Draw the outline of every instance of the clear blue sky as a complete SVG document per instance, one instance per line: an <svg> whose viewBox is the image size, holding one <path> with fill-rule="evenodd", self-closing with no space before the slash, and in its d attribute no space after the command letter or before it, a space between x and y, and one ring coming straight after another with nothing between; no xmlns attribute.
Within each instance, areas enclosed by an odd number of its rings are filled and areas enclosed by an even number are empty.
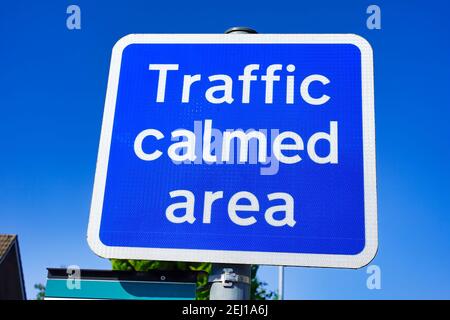
<svg viewBox="0 0 450 320"><path fill-rule="evenodd" d="M86 232L101 123L111 48L120 37L130 33L220 33L232 26L244 25L252 27L262 33L357 33L367 38L374 50L379 222L379 253L372 263L381 267L382 290L366 289L366 269L346 270L286 268L286 299L335 298L450 298L450 168L450 94L450 36L449 3L442 1L292 1L134 1L16 1L1 4L0 13L0 233L18 233L19 237L28 296L35 297L34 283L45 281L47 267L76 264L84 268L109 268L109 262L93 255L86 242ZM66 7L74 3L81 7L82 30L71 31L66 28ZM366 29L366 7L371 4L379 5L382 12L382 30ZM272 288L276 288L276 267L263 267L260 275Z"/></svg>

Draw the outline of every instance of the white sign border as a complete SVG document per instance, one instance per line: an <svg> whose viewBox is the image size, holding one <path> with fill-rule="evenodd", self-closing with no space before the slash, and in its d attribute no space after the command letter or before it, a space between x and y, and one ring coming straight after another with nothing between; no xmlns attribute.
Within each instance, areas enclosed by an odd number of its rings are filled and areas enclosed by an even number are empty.
<svg viewBox="0 0 450 320"><path fill-rule="evenodd" d="M88 245L99 256L105 258L201 262L274 265L348 268L360 268L370 263L377 253L378 246L375 140L373 65L373 53L370 45L363 37L353 34L192 34L130 34L120 39L113 48L108 81L96 170L87 236ZM361 50L362 90L362 104L364 179L365 233L365 247L358 255L315 254L243 251L157 248L122 247L107 246L101 242L99 235L110 148L120 71L123 50L130 44L210 44L214 43L227 44L282 44L353 44Z"/></svg>

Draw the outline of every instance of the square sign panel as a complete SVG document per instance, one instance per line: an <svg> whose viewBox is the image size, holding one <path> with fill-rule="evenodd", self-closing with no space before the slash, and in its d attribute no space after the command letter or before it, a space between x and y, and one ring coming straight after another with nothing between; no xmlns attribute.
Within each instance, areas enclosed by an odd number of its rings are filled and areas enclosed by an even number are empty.
<svg viewBox="0 0 450 320"><path fill-rule="evenodd" d="M95 253L106 258L138 259L356 268L368 264L377 252L377 226L373 78L373 61L371 46L362 37L347 34L323 35L286 35L239 34L223 35L165 35L137 34L123 37L113 48L95 179L88 234L88 242Z"/></svg>

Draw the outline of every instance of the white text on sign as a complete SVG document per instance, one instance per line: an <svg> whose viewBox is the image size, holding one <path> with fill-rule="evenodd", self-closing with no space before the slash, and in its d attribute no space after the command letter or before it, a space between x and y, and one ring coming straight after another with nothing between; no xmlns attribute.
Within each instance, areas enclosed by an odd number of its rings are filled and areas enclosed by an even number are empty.
<svg viewBox="0 0 450 320"><path fill-rule="evenodd" d="M284 131L269 140L266 133L270 128L259 130L226 129L221 135L220 142L213 138L212 133L213 129L213 119L204 119L202 134L199 136L196 132L183 128L170 132L171 143L167 150L156 149L144 151L143 144L146 139L157 141L164 139L167 135L155 128L149 128L141 131L134 140L134 153L142 161L156 161L166 152L170 159L177 163L187 163L196 161L199 154L206 163L225 164L233 161L235 141L239 143L238 160L240 164L248 163L251 156L251 141L256 144L256 158L258 163L266 163L268 159L269 142L272 157L281 163L291 165L299 163L306 154L312 162L321 165L338 163L338 121L329 121L329 126L318 131L306 138L297 132ZM281 72L285 72L286 81L285 104L296 104L294 65L289 63L285 68L280 64L273 64L266 67L264 74L256 74L262 67L258 64L248 64L237 78L242 87L242 95L238 101L243 104L252 103L251 92L252 81L261 81L265 83L264 104L272 104L273 100L275 83L281 80ZM191 89L197 82L206 81L212 85L204 92L204 101L214 104L231 104L236 101L233 93L234 79L226 74L209 75L206 80L199 74L188 74L183 76L182 90L180 94L180 103L187 103L191 102ZM256 214L260 212L260 201L251 191L241 191L229 196L227 209L230 220L239 226L251 226L258 221ZM268 203L277 200L278 205L268 206L264 211L264 220L273 227L294 226L296 222L294 215L294 199L290 194L281 192L267 194ZM184 201L172 203L166 208L166 218L173 223L194 223L197 219L194 212L195 196L190 190L174 190L169 193L171 199L182 197ZM324 86L330 85L330 81L326 76L319 74L311 74L302 79L297 89L303 103L315 107L325 105L331 98L326 93L314 98L310 93L310 84L317 82ZM168 79L173 72L179 72L180 66L176 64L149 64L149 71L157 72L156 95L156 103L165 103L166 91ZM205 191L201 222L208 225L212 220L213 203L225 197L223 191ZM320 140L329 144L328 154L317 154L316 145ZM196 150L200 138L202 151ZM283 200L284 204L279 206L279 200ZM174 214L178 210L183 214ZM247 212L241 216L239 212Z"/></svg>

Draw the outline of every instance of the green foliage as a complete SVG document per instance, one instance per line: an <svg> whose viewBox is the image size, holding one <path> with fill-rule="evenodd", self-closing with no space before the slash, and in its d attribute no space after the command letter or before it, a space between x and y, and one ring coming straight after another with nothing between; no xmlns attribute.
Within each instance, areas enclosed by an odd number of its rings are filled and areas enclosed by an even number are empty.
<svg viewBox="0 0 450 320"><path fill-rule="evenodd" d="M204 271L206 273L199 276L197 282L197 300L208 300L209 296L208 275L211 271L212 266L211 263L199 263L179 262L159 261L137 260L127 260L111 259L113 270L139 271L160 270L183 270ZM259 281L256 275L259 266L255 265L252 268L251 299L258 300L263 300L276 299L277 297L275 293L266 289L267 283Z"/></svg>
<svg viewBox="0 0 450 320"><path fill-rule="evenodd" d="M36 296L36 300L44 300L45 294L45 289L46 289L44 285L40 283L38 283L34 285L34 288L38 290L38 292Z"/></svg>
<svg viewBox="0 0 450 320"><path fill-rule="evenodd" d="M275 292L267 290L267 283L265 282L260 281L257 277L257 273L259 266L257 265L252 265L251 272L251 300L278 300L278 296Z"/></svg>

